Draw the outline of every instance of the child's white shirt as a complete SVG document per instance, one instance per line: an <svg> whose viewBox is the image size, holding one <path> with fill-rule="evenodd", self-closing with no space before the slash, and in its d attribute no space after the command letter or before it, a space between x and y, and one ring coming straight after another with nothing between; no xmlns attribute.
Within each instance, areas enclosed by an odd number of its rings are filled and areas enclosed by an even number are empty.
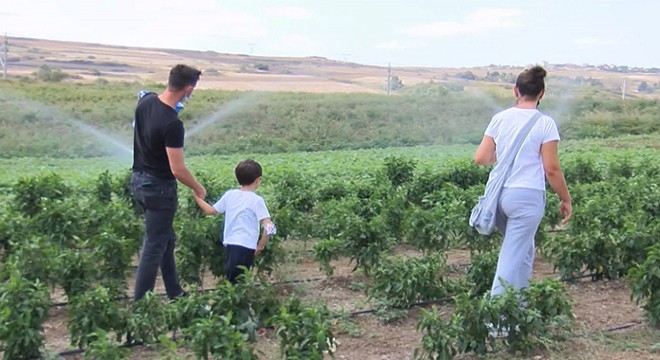
<svg viewBox="0 0 660 360"><path fill-rule="evenodd" d="M223 245L237 245L251 249L256 249L259 238L260 222L266 218L270 218L269 212L262 197L251 191L245 191L238 189L233 189L226 192L213 206L218 213L225 213L224 225L223 240Z"/></svg>

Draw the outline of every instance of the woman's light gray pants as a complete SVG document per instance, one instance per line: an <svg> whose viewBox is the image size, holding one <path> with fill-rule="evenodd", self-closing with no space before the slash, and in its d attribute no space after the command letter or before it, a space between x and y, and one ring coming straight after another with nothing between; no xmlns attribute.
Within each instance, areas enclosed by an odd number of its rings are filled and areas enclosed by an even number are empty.
<svg viewBox="0 0 660 360"><path fill-rule="evenodd" d="M501 194L497 218L497 227L503 235L504 239L500 252L496 272L491 291L492 297L504 293L504 288L500 282L500 278L516 289L527 287L532 274L535 250L534 238L543 216L545 207L545 192L540 190L521 188L504 188Z"/></svg>

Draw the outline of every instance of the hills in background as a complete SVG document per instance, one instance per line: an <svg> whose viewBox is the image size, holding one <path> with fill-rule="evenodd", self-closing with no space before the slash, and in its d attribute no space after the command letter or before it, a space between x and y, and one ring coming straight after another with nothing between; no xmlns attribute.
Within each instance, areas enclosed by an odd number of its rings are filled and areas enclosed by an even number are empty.
<svg viewBox="0 0 660 360"><path fill-rule="evenodd" d="M131 47L10 37L8 60L10 78L31 77L41 66L60 69L72 80L83 82L106 81L150 82L163 83L171 66L177 63L185 63L198 67L204 71L203 80L198 87L208 89L247 91L251 90L326 93L385 93L387 88L388 68L354 63L317 57L294 58L253 56L242 54L227 54L210 51L198 51ZM638 69L625 66L603 65L543 64L549 71L549 77L577 83L594 82L611 91L620 91L625 82L627 93L645 97L656 97L660 92L660 69ZM476 68L433 68L419 67L391 68L391 75L395 77L394 88L432 82L465 84L471 81L510 83L523 68L510 66L490 65Z"/></svg>

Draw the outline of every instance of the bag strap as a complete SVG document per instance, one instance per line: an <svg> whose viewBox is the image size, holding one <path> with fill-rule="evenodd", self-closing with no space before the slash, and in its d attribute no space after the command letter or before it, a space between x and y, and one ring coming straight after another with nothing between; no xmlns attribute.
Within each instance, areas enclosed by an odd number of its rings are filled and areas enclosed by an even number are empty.
<svg viewBox="0 0 660 360"><path fill-rule="evenodd" d="M521 130L517 135L512 144L512 149L514 156L511 156L510 164L507 168L505 175L505 179L508 175L513 166L524 141L530 132L536 121L544 114L539 111L537 111L526 123Z"/></svg>

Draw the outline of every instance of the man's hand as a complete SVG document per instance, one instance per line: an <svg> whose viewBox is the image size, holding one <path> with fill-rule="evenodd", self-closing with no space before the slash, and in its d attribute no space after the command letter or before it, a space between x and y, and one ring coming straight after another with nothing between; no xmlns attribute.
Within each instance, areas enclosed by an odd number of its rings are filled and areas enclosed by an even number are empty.
<svg viewBox="0 0 660 360"><path fill-rule="evenodd" d="M193 190L195 195L196 196L202 199L205 199L206 194L206 190L205 189L202 185L198 183Z"/></svg>

